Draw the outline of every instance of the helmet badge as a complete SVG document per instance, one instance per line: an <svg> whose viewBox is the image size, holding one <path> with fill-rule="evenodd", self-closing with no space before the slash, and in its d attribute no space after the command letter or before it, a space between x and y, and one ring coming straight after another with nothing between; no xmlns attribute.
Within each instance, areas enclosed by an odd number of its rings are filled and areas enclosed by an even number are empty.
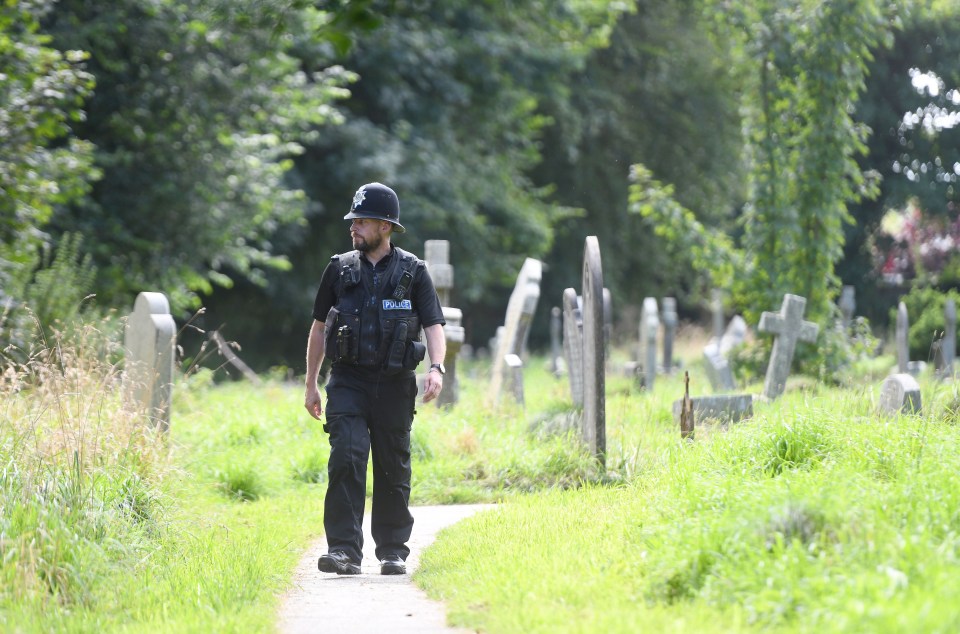
<svg viewBox="0 0 960 634"><path fill-rule="evenodd" d="M355 209L361 205L365 199L366 190L363 188L358 189L353 198L353 205L352 209Z"/></svg>

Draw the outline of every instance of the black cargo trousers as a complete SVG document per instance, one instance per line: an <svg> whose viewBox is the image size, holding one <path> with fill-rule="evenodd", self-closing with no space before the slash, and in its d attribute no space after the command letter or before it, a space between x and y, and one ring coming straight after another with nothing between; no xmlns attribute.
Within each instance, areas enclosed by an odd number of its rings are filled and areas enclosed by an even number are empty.
<svg viewBox="0 0 960 634"><path fill-rule="evenodd" d="M325 389L327 397L325 430L328 434L331 449L328 464L328 483L324 506L324 524L329 551L342 550L358 563L362 560L363 537L362 524L365 506L367 462L372 450L373 468L373 488L371 522L371 533L376 545L376 555L379 560L393 553L406 560L410 550L406 544L410 537L414 520L408 508L411 485L410 433L414 416L417 391L415 373L411 371L398 376L382 376L379 371L354 368L339 369L335 364Z"/></svg>

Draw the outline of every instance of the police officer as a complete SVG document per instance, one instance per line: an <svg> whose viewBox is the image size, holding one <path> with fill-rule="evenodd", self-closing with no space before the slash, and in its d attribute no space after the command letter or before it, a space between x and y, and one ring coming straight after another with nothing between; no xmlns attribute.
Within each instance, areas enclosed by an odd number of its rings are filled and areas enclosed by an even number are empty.
<svg viewBox="0 0 960 634"><path fill-rule="evenodd" d="M423 261L391 244L391 234L406 231L399 221L399 201L394 191L381 183L370 183L357 190L347 216L354 250L334 256L323 272L313 308L314 319L308 339L305 408L318 421L323 414L317 380L325 355L333 364L326 387L327 402L325 430L329 435L331 449L323 519L329 551L318 559L319 571L341 574L359 574L362 556L364 511L368 454L373 458L373 489L371 529L382 574L404 574L413 520L408 508L411 476L410 436L417 392L415 369L426 352L431 364L424 383L424 403L435 399L442 389L445 357L444 321L437 293ZM419 340L422 326L427 345Z"/></svg>

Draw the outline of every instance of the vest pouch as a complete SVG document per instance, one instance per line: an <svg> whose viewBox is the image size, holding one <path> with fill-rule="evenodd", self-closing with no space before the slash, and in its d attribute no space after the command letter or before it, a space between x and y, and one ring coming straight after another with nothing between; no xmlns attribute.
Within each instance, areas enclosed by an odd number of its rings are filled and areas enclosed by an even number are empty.
<svg viewBox="0 0 960 634"><path fill-rule="evenodd" d="M407 346L407 342L408 324L404 321L400 321L394 330L384 366L384 372L387 374L394 374L402 370Z"/></svg>
<svg viewBox="0 0 960 634"><path fill-rule="evenodd" d="M358 363L359 355L359 344L360 322L359 316L337 311L335 317L332 321L329 313L326 323L333 321L332 327L328 324L325 342L326 346L326 352L333 362L354 365ZM331 313L337 310L332 308Z"/></svg>
<svg viewBox="0 0 960 634"><path fill-rule="evenodd" d="M407 346L402 365L403 369L408 370L414 370L424 358L426 353L426 346L422 343L418 341L411 341Z"/></svg>

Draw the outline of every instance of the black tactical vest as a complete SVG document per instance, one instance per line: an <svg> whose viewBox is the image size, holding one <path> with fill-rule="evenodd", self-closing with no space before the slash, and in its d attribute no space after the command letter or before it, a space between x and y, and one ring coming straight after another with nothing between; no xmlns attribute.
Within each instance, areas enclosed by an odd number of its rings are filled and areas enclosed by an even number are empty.
<svg viewBox="0 0 960 634"><path fill-rule="evenodd" d="M419 267L425 263L409 252L393 246L394 251L386 270L379 273L361 265L360 252L356 250L333 256L330 261L340 272L335 285L336 303L326 321L326 353L335 364L354 365L372 369L385 369L392 354L395 362L409 352L412 345L420 340L420 321L410 293L410 288Z"/></svg>

